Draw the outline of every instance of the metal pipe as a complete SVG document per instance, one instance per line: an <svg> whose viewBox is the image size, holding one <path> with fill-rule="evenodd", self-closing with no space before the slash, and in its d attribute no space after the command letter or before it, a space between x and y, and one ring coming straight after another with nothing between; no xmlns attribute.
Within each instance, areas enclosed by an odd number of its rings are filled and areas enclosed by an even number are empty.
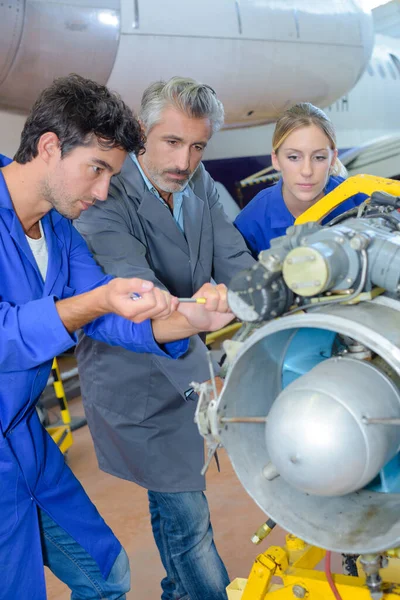
<svg viewBox="0 0 400 600"><path fill-rule="evenodd" d="M221 423L264 423L267 421L267 417L233 417L227 418L229 417L223 417L220 419Z"/></svg>
<svg viewBox="0 0 400 600"><path fill-rule="evenodd" d="M133 29L139 29L140 22L139 21L139 7L138 0L133 0L133 6L134 12L132 26Z"/></svg>
<svg viewBox="0 0 400 600"><path fill-rule="evenodd" d="M364 424L373 424L392 425L399 426L400 424L400 418L373 418L363 417L363 419L362 420Z"/></svg>

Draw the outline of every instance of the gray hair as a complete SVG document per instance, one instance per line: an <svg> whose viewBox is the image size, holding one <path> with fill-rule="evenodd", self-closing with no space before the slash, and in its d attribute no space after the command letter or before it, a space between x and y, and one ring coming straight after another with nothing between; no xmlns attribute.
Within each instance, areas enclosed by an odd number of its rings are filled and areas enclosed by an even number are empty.
<svg viewBox="0 0 400 600"><path fill-rule="evenodd" d="M173 77L168 82L160 81L154 83L147 87L143 95L139 114L139 118L143 125L146 135L160 120L162 111L169 105L185 113L189 116L195 118L209 118L211 122L212 132L213 134L219 130L222 126L224 121L224 109L222 103L217 97L215 91L209 86L198 82L189 78Z"/></svg>

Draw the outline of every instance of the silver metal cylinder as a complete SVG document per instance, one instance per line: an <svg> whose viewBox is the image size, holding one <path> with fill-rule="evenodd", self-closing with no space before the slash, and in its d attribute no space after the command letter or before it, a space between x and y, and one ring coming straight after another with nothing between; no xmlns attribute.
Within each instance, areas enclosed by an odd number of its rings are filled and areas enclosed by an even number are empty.
<svg viewBox="0 0 400 600"><path fill-rule="evenodd" d="M400 444L400 427L365 424L365 417L400 417L400 394L398 388L385 374L370 363L351 358L338 357L324 361L290 384L279 394L269 413L266 428L266 447L272 463L278 472L287 482L303 492L325 496L343 495L358 490L368 484L397 452Z"/></svg>
<svg viewBox="0 0 400 600"><path fill-rule="evenodd" d="M300 491L281 476L267 479L262 472L272 460L267 446L264 423L222 423L218 432L220 440L229 455L236 472L246 490L266 514L286 530L314 545L336 551L348 553L360 553L377 552L400 545L400 494L379 493L364 487L344 495L321 496ZM297 332L303 328L328 330L354 339L381 357L396 373L400 374L400 302L381 296L373 301L351 306L326 306L305 314L297 314L269 322L251 335L242 346L232 363L216 408L221 417L267 416L283 388L282 377L288 348ZM371 439L367 443L364 437L364 449L369 445L381 453L381 460L386 451L390 454L395 445L391 441L386 449ZM374 395L378 410L382 400L382 391ZM284 447L283 440L276 439L277 450ZM353 459L350 453L348 460Z"/></svg>

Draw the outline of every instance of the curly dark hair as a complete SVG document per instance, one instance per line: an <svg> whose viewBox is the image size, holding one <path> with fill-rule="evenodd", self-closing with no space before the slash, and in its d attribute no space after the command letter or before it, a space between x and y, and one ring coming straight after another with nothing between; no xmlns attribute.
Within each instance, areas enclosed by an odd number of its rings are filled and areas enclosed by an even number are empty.
<svg viewBox="0 0 400 600"><path fill-rule="evenodd" d="M14 157L15 161L21 164L29 162L38 155L38 140L45 132L53 132L59 137L62 158L76 146L86 146L92 144L95 136L101 148L108 149L118 147L128 152L141 153L144 148L144 137L139 124L132 111L116 93L110 91L104 86L75 74L55 79L49 87L42 91L32 108L22 131L20 145Z"/></svg>

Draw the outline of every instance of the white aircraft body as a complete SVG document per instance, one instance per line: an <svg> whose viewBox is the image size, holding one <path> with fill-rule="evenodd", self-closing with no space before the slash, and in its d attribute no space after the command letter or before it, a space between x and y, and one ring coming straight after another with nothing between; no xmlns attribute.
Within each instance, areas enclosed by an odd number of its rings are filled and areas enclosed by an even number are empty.
<svg viewBox="0 0 400 600"><path fill-rule="evenodd" d="M373 20L370 11L363 9L361 0L332 0L325 2L313 0L167 0L39 0L11 0L0 4L0 152L10 155L14 153L27 112L40 91L56 77L76 72L106 84L120 93L128 104L137 110L143 89L152 81L178 75L190 76L214 87L224 104L226 112L226 128L211 140L205 158L216 166L224 161L241 161L243 171L246 157L268 158L271 148L272 123L287 106L304 99L327 109L337 129L339 148L344 149L354 148L370 140L397 133L397 109L400 92L400 49L392 38L378 38L374 46Z"/></svg>

